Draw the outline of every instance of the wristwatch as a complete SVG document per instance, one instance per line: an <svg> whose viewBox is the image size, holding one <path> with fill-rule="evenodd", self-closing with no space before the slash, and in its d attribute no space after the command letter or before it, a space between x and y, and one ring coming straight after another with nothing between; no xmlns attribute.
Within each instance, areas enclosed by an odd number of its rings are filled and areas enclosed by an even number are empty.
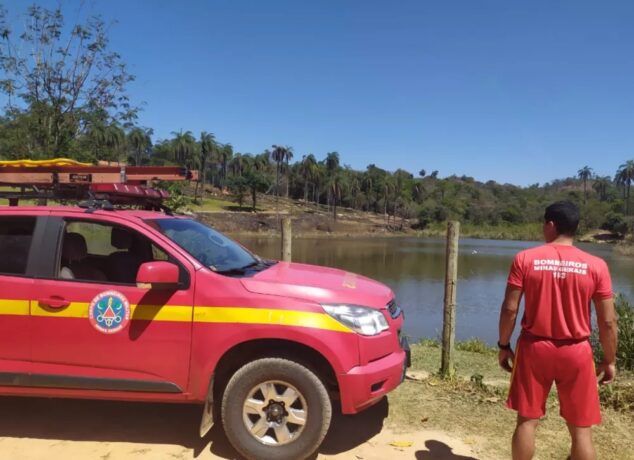
<svg viewBox="0 0 634 460"><path fill-rule="evenodd" d="M498 340L497 345L500 350L511 350L512 348L510 343L505 344L501 344Z"/></svg>

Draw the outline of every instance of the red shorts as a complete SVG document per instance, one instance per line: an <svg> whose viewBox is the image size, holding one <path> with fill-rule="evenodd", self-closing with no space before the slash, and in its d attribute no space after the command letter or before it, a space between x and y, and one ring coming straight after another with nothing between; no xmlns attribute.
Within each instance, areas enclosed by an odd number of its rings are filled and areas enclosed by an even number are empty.
<svg viewBox="0 0 634 460"><path fill-rule="evenodd" d="M554 381L556 383L560 406L560 414L569 424L582 427L595 425L601 422L598 388L591 345L587 340L579 342L569 341L558 341L529 337L522 335L518 341L507 403L507 407L516 410L520 416L528 418L540 418L544 416L547 397Z"/></svg>

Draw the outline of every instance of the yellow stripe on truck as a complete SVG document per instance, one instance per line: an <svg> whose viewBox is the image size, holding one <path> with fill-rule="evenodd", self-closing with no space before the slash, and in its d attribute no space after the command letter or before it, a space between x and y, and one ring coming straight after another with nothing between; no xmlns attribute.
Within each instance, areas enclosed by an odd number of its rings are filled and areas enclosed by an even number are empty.
<svg viewBox="0 0 634 460"><path fill-rule="evenodd" d="M29 315L29 300L14 300L0 299L0 315Z"/></svg>
<svg viewBox="0 0 634 460"><path fill-rule="evenodd" d="M290 326L306 327L341 332L352 332L352 331L331 317L324 313L319 313L291 310L273 309L251 308L223 307L195 307L194 314L194 321L205 323L228 323L251 324L266 324Z"/></svg>
<svg viewBox="0 0 634 460"><path fill-rule="evenodd" d="M351 330L328 315L324 313L277 309L230 307L210 307L196 306L193 313L193 321L198 323L243 324L261 324L303 327L340 332L351 333ZM187 322L191 321L191 308L183 306L131 305L131 320ZM80 302L73 302L68 307L57 309L50 308L33 301L32 306L32 316L75 318L88 318L88 303ZM28 301L18 301L23 303L27 306L23 313L14 313L28 315ZM9 314L4 312L0 308L0 314Z"/></svg>
<svg viewBox="0 0 634 460"><path fill-rule="evenodd" d="M191 307L164 305L131 305L131 320L149 320L166 321L191 322ZM32 316L38 316L76 318L88 318L88 313L89 303L79 302L73 302L67 307L55 309L45 306L34 300L32 306Z"/></svg>

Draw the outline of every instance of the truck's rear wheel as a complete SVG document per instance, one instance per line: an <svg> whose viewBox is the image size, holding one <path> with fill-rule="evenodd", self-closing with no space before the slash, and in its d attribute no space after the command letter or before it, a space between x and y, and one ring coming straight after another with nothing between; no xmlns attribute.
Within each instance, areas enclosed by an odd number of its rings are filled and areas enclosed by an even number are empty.
<svg viewBox="0 0 634 460"><path fill-rule="evenodd" d="M307 458L319 447L330 425L332 410L327 391L320 379L311 371L302 365L290 360L278 358L265 358L248 363L236 372L229 381L223 396L221 408L223 425L229 441L242 455L253 460L293 460Z"/></svg>

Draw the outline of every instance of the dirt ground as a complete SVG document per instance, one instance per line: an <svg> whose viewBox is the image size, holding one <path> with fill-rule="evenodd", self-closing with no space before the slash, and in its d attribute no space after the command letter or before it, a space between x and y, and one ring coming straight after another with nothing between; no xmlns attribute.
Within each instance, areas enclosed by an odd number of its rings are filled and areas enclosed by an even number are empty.
<svg viewBox="0 0 634 460"><path fill-rule="evenodd" d="M241 459L229 444L219 426L215 426L207 437L201 440L196 434L201 410L200 406L29 398L0 397L0 460L39 460L45 458L72 460L134 460ZM427 460L472 460L476 458L469 445L440 431L424 430L412 432L394 432L383 425L389 411L389 402L385 400L358 416L335 416L328 435L319 452L313 459L392 460L406 459ZM396 447L389 445L395 442L413 443L407 447Z"/></svg>

